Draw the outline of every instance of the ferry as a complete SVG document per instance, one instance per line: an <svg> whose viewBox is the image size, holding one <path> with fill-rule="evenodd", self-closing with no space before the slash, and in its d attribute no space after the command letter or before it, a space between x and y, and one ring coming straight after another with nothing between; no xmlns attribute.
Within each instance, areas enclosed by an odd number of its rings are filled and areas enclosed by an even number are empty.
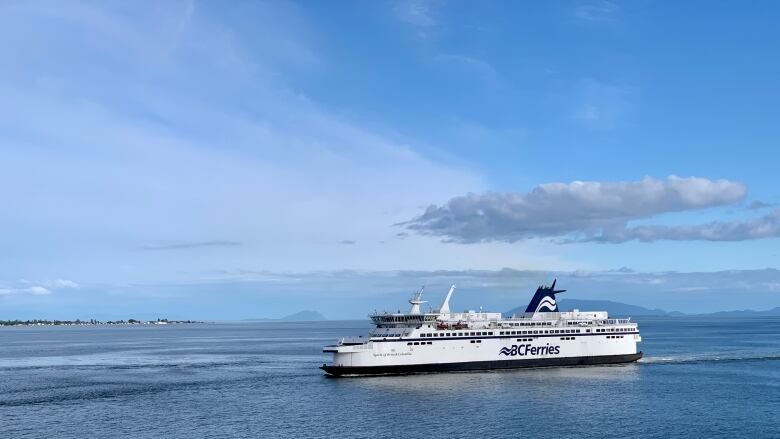
<svg viewBox="0 0 780 439"><path fill-rule="evenodd" d="M411 308L407 313L374 313L369 316L375 326L367 336L341 338L336 344L323 347L323 352L333 354L332 362L319 367L329 376L356 376L503 369L556 366L573 366L637 362L642 356L642 352L637 350L637 343L642 341L637 324L626 318L610 318L606 311L559 311L555 296L567 290L555 290L556 280L550 286L540 285L524 313L505 317L500 313L470 310L461 313L451 312L449 304L456 286L451 287L438 310L422 311L422 287L409 301Z"/></svg>

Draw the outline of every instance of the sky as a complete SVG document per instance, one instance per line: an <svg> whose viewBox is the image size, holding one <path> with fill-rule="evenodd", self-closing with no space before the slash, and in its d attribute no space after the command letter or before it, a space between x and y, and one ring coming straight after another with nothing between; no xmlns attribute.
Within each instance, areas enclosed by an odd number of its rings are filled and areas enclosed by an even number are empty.
<svg viewBox="0 0 780 439"><path fill-rule="evenodd" d="M628 1L490 2L445 1L309 2L262 1L60 2L0 2L0 318L153 318L239 319L283 316L304 309L317 309L330 318L360 318L376 307L404 307L409 294L425 283L434 306L451 282L459 285L453 306L504 310L526 303L536 285L560 277L571 284L569 297L614 300L656 308L693 312L780 307L780 190L778 186L780 74L778 3Z"/></svg>

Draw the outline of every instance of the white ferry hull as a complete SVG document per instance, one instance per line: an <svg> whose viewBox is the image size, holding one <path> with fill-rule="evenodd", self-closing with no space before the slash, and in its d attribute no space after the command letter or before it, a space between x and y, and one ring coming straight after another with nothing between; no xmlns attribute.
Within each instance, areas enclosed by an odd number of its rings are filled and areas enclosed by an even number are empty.
<svg viewBox="0 0 780 439"><path fill-rule="evenodd" d="M611 355L580 357L539 358L519 360L502 360L447 363L432 363L397 365L397 364L377 366L346 366L324 365L320 367L329 375L334 377L351 376L365 376L447 372L529 368L598 365L628 363L635 362L644 356L641 351L633 354Z"/></svg>
<svg viewBox="0 0 780 439"><path fill-rule="evenodd" d="M638 325L627 319L611 319L605 311L558 311L554 295L566 290L555 290L555 281L552 286L539 286L524 314L505 317L500 313L490 313L471 311L456 313L450 312L449 303L454 287L450 289L439 310L423 313L420 308L422 290L409 301L412 306L409 313L376 313L370 316L376 326L367 337L349 337L339 340L337 344L324 347L322 351L333 354L333 361L320 367L330 376L400 374L413 373L607 364L635 362L643 356L637 349L637 343L641 342Z"/></svg>
<svg viewBox="0 0 780 439"><path fill-rule="evenodd" d="M445 338L404 338L397 340L376 340L360 344L325 347L324 351L333 353L333 362L320 368L332 375L361 375L449 371L583 365L624 363L637 361L643 354L637 351L636 343L641 341L641 336L633 331L625 332L531 335L509 337L503 336L457 337Z"/></svg>

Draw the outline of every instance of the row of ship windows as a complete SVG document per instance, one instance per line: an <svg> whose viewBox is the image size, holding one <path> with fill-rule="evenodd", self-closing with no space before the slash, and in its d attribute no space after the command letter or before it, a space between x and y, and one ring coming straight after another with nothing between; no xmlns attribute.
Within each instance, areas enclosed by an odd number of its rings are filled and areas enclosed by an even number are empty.
<svg viewBox="0 0 780 439"><path fill-rule="evenodd" d="M515 335L538 334L577 334L582 333L580 329L573 329L569 330L535 330L513 331L500 331L498 335ZM494 335L494 331L484 331L480 332L468 332L426 333L420 334L420 337L426 338L437 337L451 337L474 336L490 336ZM594 331L598 333L607 332L614 332L633 331L636 329L628 328L606 328L604 329L597 329ZM393 335L388 335L392 337Z"/></svg>
<svg viewBox="0 0 780 439"><path fill-rule="evenodd" d="M498 335L515 335L538 334L569 334L580 333L579 329L575 330L535 330L513 331L500 331ZM437 333L425 333L419 335L423 338L440 337L450 337L473 336L490 336L494 335L494 331L484 331L482 332L469 332Z"/></svg>
<svg viewBox="0 0 780 439"><path fill-rule="evenodd" d="M542 334L540 333L549 334L547 333L554 334L567 334L580 333L579 329L575 330L540 330L518 331L501 331L500 335L511 335L534 334Z"/></svg>
<svg viewBox="0 0 780 439"><path fill-rule="evenodd" d="M581 329L572 330L535 330L513 331L500 331L498 335L519 335L542 334L577 334L581 333ZM419 334L422 338L445 337L481 336L490 336L494 335L494 331L482 331L480 332L472 332L432 333L427 333ZM636 329L630 328L606 328L604 329L595 329L596 333L611 332L633 331ZM401 337L406 334L379 334L378 337Z"/></svg>
<svg viewBox="0 0 780 439"><path fill-rule="evenodd" d="M420 342L407 342L407 345L432 345L431 341L427 342L424 341ZM533 340L529 338L519 338L515 340L518 342L530 342ZM561 340L576 340L576 337L560 337ZM616 335L612 336L608 335L607 338L625 338L622 335L618 336ZM481 343L481 340L470 340L470 343L474 344L475 343Z"/></svg>
<svg viewBox="0 0 780 439"><path fill-rule="evenodd" d="M446 337L469 336L481 336L492 335L495 333L492 331L488 331L484 332L468 332L446 333L428 333L420 334L420 337Z"/></svg>
<svg viewBox="0 0 780 439"><path fill-rule="evenodd" d="M505 322L501 324L504 326L552 326L554 322L540 322L518 323L509 323ZM577 321L569 321L566 325L573 326L583 324L592 324L592 322L584 321L581 322ZM619 330L631 330L628 328L613 328L612 331ZM597 332L603 332L607 330L597 330ZM387 336L393 336L392 334Z"/></svg>

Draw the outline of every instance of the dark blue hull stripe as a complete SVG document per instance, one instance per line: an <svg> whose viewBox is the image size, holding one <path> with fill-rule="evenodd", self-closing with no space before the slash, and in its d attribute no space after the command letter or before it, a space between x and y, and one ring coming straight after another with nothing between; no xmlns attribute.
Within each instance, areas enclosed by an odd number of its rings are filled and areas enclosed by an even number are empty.
<svg viewBox="0 0 780 439"><path fill-rule="evenodd" d="M639 352L634 354L599 356L573 357L546 358L515 360L500 360L453 363L432 363L408 365L398 365L355 367L324 365L320 367L330 376L362 376L443 372L525 368L611 364L628 363L638 361L644 353Z"/></svg>

